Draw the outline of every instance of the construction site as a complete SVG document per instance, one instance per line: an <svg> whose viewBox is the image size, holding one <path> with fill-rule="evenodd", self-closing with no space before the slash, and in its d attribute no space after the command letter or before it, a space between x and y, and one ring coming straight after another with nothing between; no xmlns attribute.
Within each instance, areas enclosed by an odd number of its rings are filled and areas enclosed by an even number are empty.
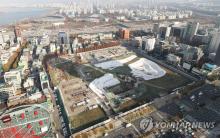
<svg viewBox="0 0 220 138"><path fill-rule="evenodd" d="M87 86L87 84L82 81L82 79L77 78L66 81L62 81L59 85L59 90L60 96L62 100L65 104L64 108L67 115L72 129L77 129L82 126L87 125L93 122L106 117L104 111L99 106L98 102L98 98Z"/></svg>
<svg viewBox="0 0 220 138"><path fill-rule="evenodd" d="M173 89L183 86L188 83L190 83L189 79L162 67L151 61L144 58L139 57L131 52L127 51L127 55L123 54L122 56L116 56L110 60L102 61L98 63L94 64L90 64L94 71L95 72L99 71L99 74L104 74L102 77L96 78L89 84L90 89L97 94L100 98L107 98L111 106L115 112L119 112L128 110L135 106L142 104L147 103L155 99L168 94L172 92ZM176 82L175 84L170 84L169 81ZM96 53L99 53L102 55L105 55L100 53L101 51Z"/></svg>
<svg viewBox="0 0 220 138"><path fill-rule="evenodd" d="M50 58L47 62L47 68L50 75L52 84L59 90L60 98L63 102L65 113L67 114L69 125L73 133L84 129L103 120L107 119L109 115L125 112L139 106L150 102L157 98L167 95L175 89L191 82L191 80L161 66L145 58L140 57L123 46L117 45L114 46L85 51L78 51L74 59L72 56L60 55L54 58ZM171 81L176 83L174 84L170 83Z"/></svg>

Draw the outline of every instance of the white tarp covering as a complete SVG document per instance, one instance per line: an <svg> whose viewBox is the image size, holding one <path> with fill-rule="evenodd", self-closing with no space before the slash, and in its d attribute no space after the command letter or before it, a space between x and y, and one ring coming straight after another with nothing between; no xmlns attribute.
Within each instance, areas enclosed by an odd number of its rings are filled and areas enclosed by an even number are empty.
<svg viewBox="0 0 220 138"><path fill-rule="evenodd" d="M108 88L109 87L114 86L120 83L120 81L116 78L114 78L113 74L105 74L105 75L101 77L96 79L89 84L90 89L94 92L100 97L103 98L104 96L105 91L104 88Z"/></svg>
<svg viewBox="0 0 220 138"><path fill-rule="evenodd" d="M97 67L99 67L103 69L107 69L111 70L118 67L123 66L123 64L124 64L131 61L137 57L136 55L132 55L129 57L124 59L118 60L113 60L97 64L94 65Z"/></svg>
<svg viewBox="0 0 220 138"><path fill-rule="evenodd" d="M162 77L163 76L166 74L166 71L161 68L160 66L153 62L144 58L141 58L141 59L136 62L135 62L131 64L129 64L129 68L130 67L132 71L131 73L136 77L143 78L145 80L149 80Z"/></svg>

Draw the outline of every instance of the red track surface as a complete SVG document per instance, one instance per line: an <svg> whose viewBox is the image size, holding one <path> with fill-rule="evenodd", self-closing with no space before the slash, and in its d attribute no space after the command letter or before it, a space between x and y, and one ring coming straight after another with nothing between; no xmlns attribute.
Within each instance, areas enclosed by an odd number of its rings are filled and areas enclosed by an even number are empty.
<svg viewBox="0 0 220 138"><path fill-rule="evenodd" d="M43 136L44 135L38 136L36 136L34 131L30 128L31 129L25 128L14 127L6 129L5 129L1 131L0 132L0 138L42 138Z"/></svg>

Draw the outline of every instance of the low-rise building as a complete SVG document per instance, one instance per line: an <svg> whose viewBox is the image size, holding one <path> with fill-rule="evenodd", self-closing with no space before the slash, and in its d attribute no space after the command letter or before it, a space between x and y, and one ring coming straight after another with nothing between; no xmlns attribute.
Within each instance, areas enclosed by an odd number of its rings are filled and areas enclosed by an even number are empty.
<svg viewBox="0 0 220 138"><path fill-rule="evenodd" d="M44 34L40 40L40 45L44 46L48 46L50 44L50 40L49 36L50 35Z"/></svg>
<svg viewBox="0 0 220 138"><path fill-rule="evenodd" d="M136 37L131 41L131 45L134 47L141 48L142 46L142 38L140 37Z"/></svg>
<svg viewBox="0 0 220 138"><path fill-rule="evenodd" d="M114 36L113 33L99 33L99 36L100 40L109 39L113 39Z"/></svg>
<svg viewBox="0 0 220 138"><path fill-rule="evenodd" d="M201 48L195 47L194 47L187 45L182 44L181 46L180 44L180 50L182 50L178 53L182 54L183 58L184 61L189 62L196 62L196 63L202 58L204 54Z"/></svg>
<svg viewBox="0 0 220 138"><path fill-rule="evenodd" d="M9 97L8 98L12 96L16 96L16 95L20 94L19 91L18 92L16 88L13 84L7 85L9 84L3 84L5 85L1 85L0 88L0 92L1 94L5 94Z"/></svg>
<svg viewBox="0 0 220 138"><path fill-rule="evenodd" d="M13 71L5 72L4 77L5 83L12 84L18 89L21 88L21 82L22 78L21 80L22 75L21 77L21 71L19 70L11 70Z"/></svg>
<svg viewBox="0 0 220 138"><path fill-rule="evenodd" d="M46 73L44 72L40 72L40 81L42 90L49 89L50 87L48 77Z"/></svg>
<svg viewBox="0 0 220 138"><path fill-rule="evenodd" d="M26 79L23 85L24 88L29 89L27 88L32 88L34 85L34 79L30 77Z"/></svg>
<svg viewBox="0 0 220 138"><path fill-rule="evenodd" d="M0 75L1 77L1 73L3 72L3 65L1 61L0 62Z"/></svg>
<svg viewBox="0 0 220 138"><path fill-rule="evenodd" d="M9 59L11 55L11 53L7 51L5 51L5 52L1 54L1 61L3 65L7 63L8 63Z"/></svg>
<svg viewBox="0 0 220 138"><path fill-rule="evenodd" d="M208 63L205 63L202 67L202 69L206 70L210 72L216 69L217 67L217 65Z"/></svg>
<svg viewBox="0 0 220 138"><path fill-rule="evenodd" d="M181 58L180 57L173 54L168 54L167 58L167 62L175 65L179 65L181 60Z"/></svg>

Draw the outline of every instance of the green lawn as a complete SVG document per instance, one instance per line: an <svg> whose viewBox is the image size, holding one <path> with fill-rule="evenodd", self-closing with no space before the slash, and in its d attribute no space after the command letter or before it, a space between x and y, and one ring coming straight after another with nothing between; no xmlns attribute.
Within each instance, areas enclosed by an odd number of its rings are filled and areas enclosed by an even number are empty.
<svg viewBox="0 0 220 138"><path fill-rule="evenodd" d="M155 85L159 85L158 86L168 90L169 91L170 91L181 86L183 86L190 83L191 81L191 80L176 73L169 70L167 70L165 69L167 73L166 74L166 75L160 78L147 81L147 83Z"/></svg>
<svg viewBox="0 0 220 138"><path fill-rule="evenodd" d="M107 72L117 75L123 74L124 75L131 75L131 70L128 66L128 65L137 61L141 58L137 57L136 58L129 62L128 62L122 66L120 67L118 67L112 70L105 69L104 71ZM132 55L125 55L127 56L122 56L117 58L117 60L122 59L124 59L129 57Z"/></svg>
<svg viewBox="0 0 220 138"><path fill-rule="evenodd" d="M125 66L118 67L112 70L104 70L107 72L117 75L131 75L131 69L127 66L129 65L123 65Z"/></svg>
<svg viewBox="0 0 220 138"><path fill-rule="evenodd" d="M101 108L96 108L91 110L85 111L77 115L71 117L70 120L72 128L74 129L88 125L90 123L94 122L98 120L106 117L105 113L104 112Z"/></svg>
<svg viewBox="0 0 220 138"><path fill-rule="evenodd" d="M79 75L76 69L76 67L77 65L72 62L69 62L65 63L56 65L57 68L62 70L69 74L70 76L79 77Z"/></svg>
<svg viewBox="0 0 220 138"><path fill-rule="evenodd" d="M104 75L104 73L89 66L86 66L82 67L82 70L85 76L86 76L86 80L90 82L97 78L98 78Z"/></svg>
<svg viewBox="0 0 220 138"><path fill-rule="evenodd" d="M160 96L168 94L166 90L158 87L156 86L151 85L146 83L141 83L143 84L139 84L139 86L135 89L135 93L136 97L134 98L137 102L141 102L146 101L144 102L149 102L154 99L160 97Z"/></svg>
<svg viewBox="0 0 220 138"><path fill-rule="evenodd" d="M183 86L190 83L191 81L191 80L169 70L165 70L167 71L167 74L163 77L146 81L145 81L136 88L137 98L138 101L146 100L148 101L161 96L166 95L172 92L173 89Z"/></svg>
<svg viewBox="0 0 220 138"><path fill-rule="evenodd" d="M69 62L67 63L59 64L55 66L55 68L49 70L49 72L53 85L55 86L59 85L59 83L63 80L69 80L75 77L79 77L79 75L76 68L77 65L73 64L75 63ZM58 70L55 70L56 69Z"/></svg>

